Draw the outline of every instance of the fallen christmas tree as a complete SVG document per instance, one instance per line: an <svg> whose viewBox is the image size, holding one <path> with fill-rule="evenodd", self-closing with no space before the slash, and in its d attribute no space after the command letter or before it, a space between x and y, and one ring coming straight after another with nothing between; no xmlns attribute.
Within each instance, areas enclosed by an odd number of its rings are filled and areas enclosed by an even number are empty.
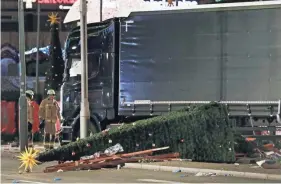
<svg viewBox="0 0 281 184"><path fill-rule="evenodd" d="M144 120L140 120L130 124L125 124L115 129L108 130L107 134L99 133L92 136L46 152L41 153L38 157L38 161L43 162L58 160L62 161L69 160L79 160L80 157L87 155L91 155L97 152L102 151L111 146L119 142L123 147L125 153L149 149L156 147L170 146L169 152L179 152L181 158L188 158L196 161L215 162L223 162L230 163L235 161L234 143L234 139L232 123L228 118L226 109L224 105L213 103L205 105L194 106L187 111L183 110L179 112L172 112L165 115ZM161 153L168 153L164 151Z"/></svg>

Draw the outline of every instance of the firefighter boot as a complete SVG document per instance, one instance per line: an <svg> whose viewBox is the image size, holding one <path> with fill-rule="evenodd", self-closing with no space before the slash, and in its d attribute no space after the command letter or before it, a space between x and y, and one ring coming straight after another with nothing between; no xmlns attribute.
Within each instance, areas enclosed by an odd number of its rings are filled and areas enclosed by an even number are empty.
<svg viewBox="0 0 281 184"><path fill-rule="evenodd" d="M54 149L55 141L55 136L51 135L50 136L50 149Z"/></svg>
<svg viewBox="0 0 281 184"><path fill-rule="evenodd" d="M29 132L28 135L28 147L33 147L33 143L32 139L33 137L31 132Z"/></svg>

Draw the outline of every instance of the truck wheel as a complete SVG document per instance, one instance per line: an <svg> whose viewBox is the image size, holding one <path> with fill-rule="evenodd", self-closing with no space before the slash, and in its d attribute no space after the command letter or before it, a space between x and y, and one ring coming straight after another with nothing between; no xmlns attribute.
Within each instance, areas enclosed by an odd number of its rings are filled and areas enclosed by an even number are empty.
<svg viewBox="0 0 281 184"><path fill-rule="evenodd" d="M91 117L90 120L90 122L88 126L88 135L90 136L101 131L98 123L95 123L98 121L95 121L95 119ZM79 117L77 124L78 122L78 124L74 130L73 134L74 141L78 138L80 138L80 119Z"/></svg>
<svg viewBox="0 0 281 184"><path fill-rule="evenodd" d="M99 132L101 131L97 128L99 127L96 127L94 122L91 120L90 121L90 122L88 126L88 135L92 136L94 134Z"/></svg>

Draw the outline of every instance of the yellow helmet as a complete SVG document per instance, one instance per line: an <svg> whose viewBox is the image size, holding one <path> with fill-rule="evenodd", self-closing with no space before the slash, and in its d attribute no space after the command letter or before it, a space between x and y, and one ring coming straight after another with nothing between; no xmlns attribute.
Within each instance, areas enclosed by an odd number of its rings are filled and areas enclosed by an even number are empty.
<svg viewBox="0 0 281 184"><path fill-rule="evenodd" d="M32 96L34 96L34 92L32 90L28 90L27 89L26 94L28 94Z"/></svg>
<svg viewBox="0 0 281 184"><path fill-rule="evenodd" d="M47 91L47 95L55 95L55 91L52 89L51 89Z"/></svg>

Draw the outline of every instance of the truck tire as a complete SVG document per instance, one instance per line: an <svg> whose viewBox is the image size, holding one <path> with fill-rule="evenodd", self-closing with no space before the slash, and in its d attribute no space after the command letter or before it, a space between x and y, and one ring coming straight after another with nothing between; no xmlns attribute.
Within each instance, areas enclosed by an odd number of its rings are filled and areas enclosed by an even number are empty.
<svg viewBox="0 0 281 184"><path fill-rule="evenodd" d="M101 131L100 124L97 118L95 117L90 117L90 122L88 126L88 135L90 136ZM78 138L80 138L80 117L77 117L76 120L73 131L73 136L72 136L74 140L74 141Z"/></svg>

